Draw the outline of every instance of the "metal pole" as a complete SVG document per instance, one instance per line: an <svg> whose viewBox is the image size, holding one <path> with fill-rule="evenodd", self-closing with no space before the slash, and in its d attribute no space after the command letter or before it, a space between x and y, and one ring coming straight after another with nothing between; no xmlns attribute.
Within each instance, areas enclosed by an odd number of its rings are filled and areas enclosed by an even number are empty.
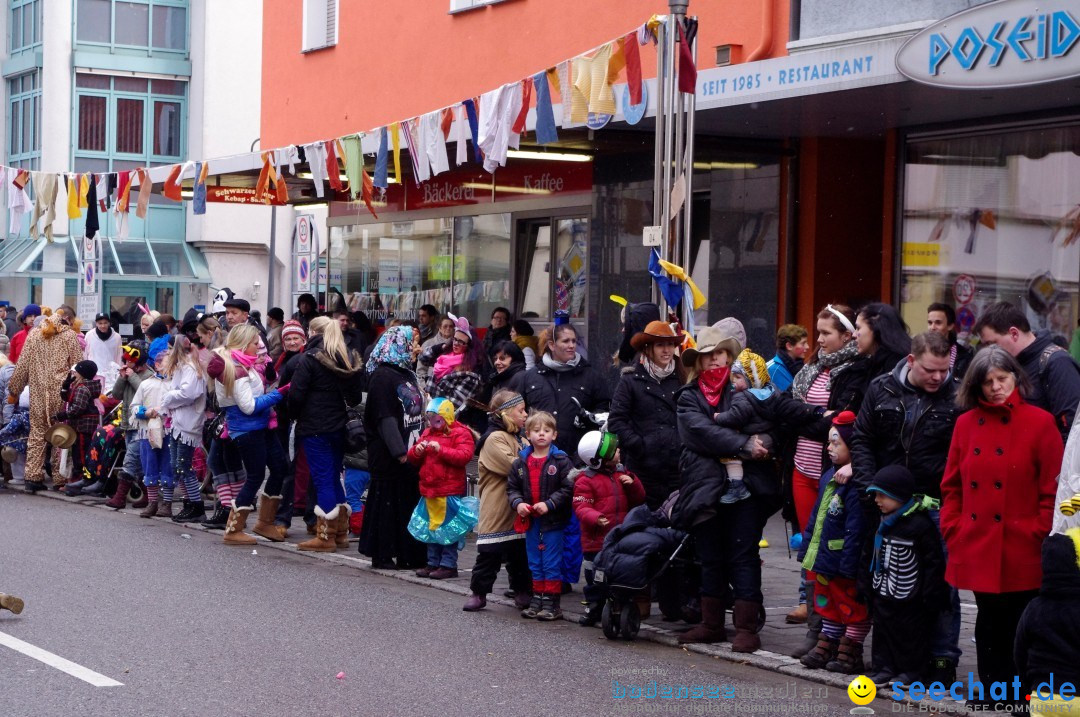
<svg viewBox="0 0 1080 717"><path fill-rule="evenodd" d="M269 250L269 269L268 274L266 308L268 312L274 305L275 280L276 268L276 206L271 206L271 213L270 237Z"/></svg>
<svg viewBox="0 0 1080 717"><path fill-rule="evenodd" d="M673 116L676 84L674 73L676 32L674 27L673 16L668 16L664 33L667 44L663 48L665 56L665 125L663 155L663 192L662 215L658 223L662 229L661 258L671 259L670 234L670 195L672 183L673 129Z"/></svg>
<svg viewBox="0 0 1080 717"><path fill-rule="evenodd" d="M663 23L658 28L656 97L655 95L654 170L653 182L654 196L652 225L663 225L663 205L664 189L662 185L663 179L663 140L665 133L665 109L666 75L664 43L666 34ZM664 300L655 282L651 282L652 291L651 296L654 303L661 304Z"/></svg>
<svg viewBox="0 0 1080 717"><path fill-rule="evenodd" d="M696 99L696 94L690 94L685 100L687 106L686 127L686 150L685 163L687 178L687 201L683 218L683 249L681 253L682 264L689 276L692 269L691 264L693 201L693 176ZM691 52L696 67L697 61L697 41L696 36L691 45ZM686 306L683 314L690 315L693 311L693 306ZM684 316L684 327L686 317Z"/></svg>

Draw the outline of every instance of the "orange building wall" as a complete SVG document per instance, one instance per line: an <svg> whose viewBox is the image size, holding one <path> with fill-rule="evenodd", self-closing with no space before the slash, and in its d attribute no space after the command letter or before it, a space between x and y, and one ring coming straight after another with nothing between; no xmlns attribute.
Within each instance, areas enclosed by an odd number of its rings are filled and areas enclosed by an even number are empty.
<svg viewBox="0 0 1080 717"><path fill-rule="evenodd" d="M538 72L632 30L653 15L667 13L667 3L661 0L513 0L452 15L448 14L449 0L405 0L383 3L360 0L340 0L338 44L333 48L301 54L302 0L264 0L261 146L266 148L330 138L377 127L434 110ZM766 3L771 3L772 25L770 57L786 54L789 12L788 0L691 0L688 13L699 17L699 68L715 67L715 45L741 45L734 56L745 60L762 43ZM643 76L656 76L655 50L642 47Z"/></svg>

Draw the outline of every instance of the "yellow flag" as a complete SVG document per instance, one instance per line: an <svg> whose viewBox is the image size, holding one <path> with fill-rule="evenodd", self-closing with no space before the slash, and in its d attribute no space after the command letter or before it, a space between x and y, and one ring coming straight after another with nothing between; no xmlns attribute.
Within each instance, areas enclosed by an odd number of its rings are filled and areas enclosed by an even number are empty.
<svg viewBox="0 0 1080 717"><path fill-rule="evenodd" d="M693 281L683 268L661 259L659 262L662 268L674 279L684 281L691 291L693 299L693 308L697 309L706 303L706 299Z"/></svg>

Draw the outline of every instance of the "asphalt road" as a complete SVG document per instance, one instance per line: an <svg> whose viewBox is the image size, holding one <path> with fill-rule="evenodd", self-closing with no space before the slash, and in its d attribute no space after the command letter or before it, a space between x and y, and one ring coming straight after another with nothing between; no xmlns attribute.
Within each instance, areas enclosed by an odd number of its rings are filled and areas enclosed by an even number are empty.
<svg viewBox="0 0 1080 717"><path fill-rule="evenodd" d="M7 491L0 491L0 591L21 595L28 605L20 617L0 612L0 640L7 634L123 684L100 688L0 644L0 715L15 717L42 715L354 715L797 714L847 714L852 706L845 691L640 640L632 643L607 641L600 633L562 621L546 624L523 620L511 608L495 605L476 615L460 611L461 596L259 544L255 549L222 546L219 534L188 529L163 520L143 520L133 515ZM735 698L687 701L613 698L613 687L647 683L650 679L675 686L714 685ZM784 697L765 697L770 688Z"/></svg>

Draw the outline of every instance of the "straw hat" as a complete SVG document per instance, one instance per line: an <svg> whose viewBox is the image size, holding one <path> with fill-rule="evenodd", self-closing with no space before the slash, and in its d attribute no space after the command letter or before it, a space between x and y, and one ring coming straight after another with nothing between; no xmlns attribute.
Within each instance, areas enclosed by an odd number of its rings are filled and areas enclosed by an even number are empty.
<svg viewBox="0 0 1080 717"><path fill-rule="evenodd" d="M741 347L737 339L727 335L721 330L713 326L700 329L696 339L697 347L685 349L682 353L683 366L691 367L695 364L699 355L710 354L721 349L725 349L729 351L733 361L741 351Z"/></svg>
<svg viewBox="0 0 1080 717"><path fill-rule="evenodd" d="M12 446L8 445L0 449L0 457L4 462L13 463L18 459L18 451Z"/></svg>
<svg viewBox="0 0 1080 717"><path fill-rule="evenodd" d="M682 336L674 331L668 323L661 321L652 321L645 326L644 330L633 335L630 341L631 346L638 351L642 351L646 345L660 341L681 342Z"/></svg>
<svg viewBox="0 0 1080 717"><path fill-rule="evenodd" d="M76 433L72 427L63 423L57 423L48 428L45 438L47 442L57 448L64 449L70 448L75 443L76 437Z"/></svg>

